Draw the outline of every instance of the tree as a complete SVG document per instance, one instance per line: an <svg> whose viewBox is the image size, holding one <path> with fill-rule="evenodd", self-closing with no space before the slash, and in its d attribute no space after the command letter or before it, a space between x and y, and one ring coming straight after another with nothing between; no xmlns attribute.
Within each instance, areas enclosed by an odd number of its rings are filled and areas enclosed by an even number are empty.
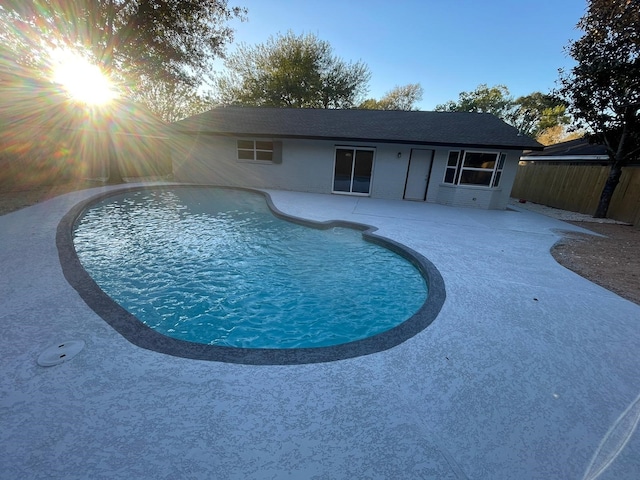
<svg viewBox="0 0 640 480"><path fill-rule="evenodd" d="M456 111L482 113L491 113L517 128L522 134L535 137L539 136L547 129L560 125L565 125L569 123L570 119L566 112L566 103L553 95L536 92L514 99L505 85L498 85L489 88L486 84L481 84L473 92L460 92L458 103L452 101L436 106L435 111Z"/></svg>
<svg viewBox="0 0 640 480"><path fill-rule="evenodd" d="M232 31L226 23L234 17L244 18L246 10L238 7L229 7L227 0L45 0L4 0L0 9L0 40L3 45L3 61L10 55L23 69L35 76L43 75L50 52L56 48L75 50L101 67L104 72L117 79L129 95L135 95L135 86L143 85L174 86L197 86L207 74L212 59L222 55L225 46L232 38ZM106 152L110 166L109 183L122 182L114 146L110 145Z"/></svg>
<svg viewBox="0 0 640 480"><path fill-rule="evenodd" d="M536 140L543 145L548 146L584 137L584 132L580 131L567 131L566 127L562 125L554 125L556 126L549 127L543 130L536 136Z"/></svg>
<svg viewBox="0 0 640 480"><path fill-rule="evenodd" d="M226 23L235 16L243 19L247 10L237 7L229 7L227 0L82 0L72 2L65 0L4 0L0 11L6 28L3 41L10 37L14 46L34 57L43 57L52 47L63 47L83 50L107 71L119 74L123 79L136 81L142 76L152 80L175 81L197 84L210 68L211 60L222 55L225 46L232 38L232 30ZM21 32L12 35L7 32Z"/></svg>
<svg viewBox="0 0 640 480"><path fill-rule="evenodd" d="M368 99L361 103L357 108L364 109L389 110L416 110L415 104L421 100L425 89L418 83L401 86L397 86L385 94L380 100Z"/></svg>
<svg viewBox="0 0 640 480"><path fill-rule="evenodd" d="M589 0L586 12L576 26L585 33L582 37L568 45L567 51L578 64L568 73L561 70L559 93L569 104L579 126L588 129L590 140L605 145L609 157L610 171L602 191L594 218L605 218L612 196L619 182L623 167L640 155L640 121L638 112L640 108L640 3L636 0Z"/></svg>
<svg viewBox="0 0 640 480"><path fill-rule="evenodd" d="M367 91L370 74L367 66L362 62L348 63L333 55L331 45L311 34L298 36L289 31L286 35L279 34L268 39L266 43L253 46L241 44L236 51L225 60L226 73L217 76L215 80L217 91L216 100L223 105L241 105L306 108L350 108L357 104L361 96Z"/></svg>
<svg viewBox="0 0 640 480"><path fill-rule="evenodd" d="M481 84L474 91L468 92L464 91L460 93L458 102L451 101L435 106L436 111L466 112L483 113L490 113L495 115L504 120L508 119L511 112L514 106L514 101L507 87L503 85L497 85L489 88L486 84Z"/></svg>
<svg viewBox="0 0 640 480"><path fill-rule="evenodd" d="M160 118L167 122L173 122L209 110L214 102L211 93L203 91L186 83L178 82L146 81L144 78L134 91L130 99L143 105Z"/></svg>
<svg viewBox="0 0 640 480"><path fill-rule="evenodd" d="M546 129L569 124L570 119L566 112L567 106L563 101L552 95L535 92L528 95L517 98L514 102L515 107L512 113L508 117L507 121L518 129L521 133L538 138Z"/></svg>

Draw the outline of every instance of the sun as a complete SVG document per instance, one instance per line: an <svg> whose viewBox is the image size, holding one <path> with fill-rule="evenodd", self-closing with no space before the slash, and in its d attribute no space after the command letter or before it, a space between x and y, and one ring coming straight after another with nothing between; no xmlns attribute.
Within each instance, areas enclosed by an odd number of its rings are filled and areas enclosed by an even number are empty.
<svg viewBox="0 0 640 480"><path fill-rule="evenodd" d="M117 97L113 84L97 65L92 64L84 57L72 51L58 48L51 52L52 76L53 81L61 85L73 99L91 105L103 105Z"/></svg>

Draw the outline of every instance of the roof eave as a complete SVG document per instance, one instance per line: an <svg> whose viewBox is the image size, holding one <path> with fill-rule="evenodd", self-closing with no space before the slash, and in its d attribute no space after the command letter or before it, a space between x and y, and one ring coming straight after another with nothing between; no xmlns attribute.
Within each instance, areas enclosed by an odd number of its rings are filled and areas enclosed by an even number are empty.
<svg viewBox="0 0 640 480"><path fill-rule="evenodd" d="M521 156L519 160L526 161L595 161L608 161L609 157L606 155L565 155L543 156L544 155L536 156L527 156Z"/></svg>
<svg viewBox="0 0 640 480"><path fill-rule="evenodd" d="M421 140L395 139L389 139L369 137L368 138L360 137L325 136L303 135L291 135L260 133L240 132L214 132L186 130L180 130L176 129L175 132L187 135L204 135L209 136L232 137L281 138L304 140L317 140L347 142L359 142L380 143L402 145L411 145L436 146L462 148L506 149L507 150L542 150L544 146L495 144L464 142L448 142Z"/></svg>

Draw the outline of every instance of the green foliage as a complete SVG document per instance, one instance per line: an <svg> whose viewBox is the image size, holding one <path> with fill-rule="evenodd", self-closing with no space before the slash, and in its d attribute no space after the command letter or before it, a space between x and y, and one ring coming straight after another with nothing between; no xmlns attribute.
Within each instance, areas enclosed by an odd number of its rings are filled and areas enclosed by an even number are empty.
<svg viewBox="0 0 640 480"><path fill-rule="evenodd" d="M201 89L180 81L169 82L159 81L152 81L143 77L133 90L131 100L143 105L160 118L167 122L173 122L205 111L213 107L214 101L211 94Z"/></svg>
<svg viewBox="0 0 640 480"><path fill-rule="evenodd" d="M225 46L232 38L232 30L226 25L229 20L236 17L242 18L246 10L236 7L229 7L227 0L111 0L7 0L0 9L0 41L25 65L39 64L49 48L62 46L83 51L108 70L118 73L122 79L136 81L141 77L154 80L173 81L195 84L207 73L212 59L221 55Z"/></svg>
<svg viewBox="0 0 640 480"><path fill-rule="evenodd" d="M569 73L561 72L559 93L565 97L570 104L573 114L581 125L591 130L598 138L611 145L612 152L616 150L615 139L621 136L623 129L628 134L637 134L638 122L637 112L640 107L640 7L637 1L619 0L595 0L590 2L587 12L577 25L586 33L582 37L568 46L568 52L578 63Z"/></svg>
<svg viewBox="0 0 640 480"><path fill-rule="evenodd" d="M481 84L473 92L460 92L458 102L450 101L444 104L435 106L435 111L467 112L482 113L490 113L506 120L513 107L513 100L507 87L503 85L497 85L489 88L486 84Z"/></svg>
<svg viewBox="0 0 640 480"><path fill-rule="evenodd" d="M522 133L536 138L546 130L561 125L569 125L570 119L566 112L567 107L565 103L559 99L551 95L535 92L528 95L520 97L514 101L514 109L507 119L508 123L512 124Z"/></svg>
<svg viewBox="0 0 640 480"><path fill-rule="evenodd" d="M331 45L311 34L298 36L289 31L286 35L279 35L269 38L266 43L253 46L242 44L224 61L227 72L218 76L215 80L217 102L227 105L242 105L309 108L350 108L356 105L362 94L366 92L370 74L367 66L362 62L348 63L333 55Z"/></svg>
<svg viewBox="0 0 640 480"><path fill-rule="evenodd" d="M452 101L436 106L435 111L455 111L481 113L491 113L517 128L522 134L537 137L545 130L560 125L567 125L570 120L566 112L566 103L554 96L537 92L514 99L505 85L498 85L489 88L486 84L481 84L473 91L460 93L458 102Z"/></svg>
<svg viewBox="0 0 640 480"><path fill-rule="evenodd" d="M585 135L583 131L574 131L568 132L564 125L556 125L542 130L536 139L541 144L546 146L581 138Z"/></svg>
<svg viewBox="0 0 640 480"><path fill-rule="evenodd" d="M604 217L614 191L619 181L622 167L640 156L640 119L638 114L640 107L640 3L636 0L590 0L586 12L577 25L584 33L581 38L570 43L567 50L578 64L568 72L561 71L559 93L568 103L578 125L590 131L592 140L605 144L611 164L611 173L604 187L595 217Z"/></svg>
<svg viewBox="0 0 640 480"><path fill-rule="evenodd" d="M112 139L100 146L86 144L78 133L67 142L56 128L66 122L64 114L59 122L33 120L48 112L55 96L39 83L50 84L51 69L50 58L51 51L58 48L72 51L96 64L118 82L125 95L141 102L165 120L173 120L203 111L209 99L198 90L198 85L208 76L212 59L221 56L227 43L232 40L232 31L226 23L233 18L243 19L246 11L237 7L229 7L227 0L5 0L0 5L0 107L10 128L2 128L0 154L7 164L20 165L28 161L42 171L67 172L64 166L76 161L74 145L82 144L82 162L90 154L99 154L109 165L109 181L116 184L122 181L120 167ZM27 120L31 130L38 127L36 138L23 135L17 125ZM58 169L45 168L41 158L53 159ZM162 154L145 147L144 152L147 158L157 158ZM18 180L18 174L9 176Z"/></svg>
<svg viewBox="0 0 640 480"><path fill-rule="evenodd" d="M380 106L380 105L379 101L373 98L370 98L365 100L358 105L358 109L380 110L385 109Z"/></svg>
<svg viewBox="0 0 640 480"><path fill-rule="evenodd" d="M404 111L416 110L415 104L421 100L425 89L418 83L401 86L397 86L388 92L379 100L371 98L364 101L357 107L361 109L392 110L406 110Z"/></svg>

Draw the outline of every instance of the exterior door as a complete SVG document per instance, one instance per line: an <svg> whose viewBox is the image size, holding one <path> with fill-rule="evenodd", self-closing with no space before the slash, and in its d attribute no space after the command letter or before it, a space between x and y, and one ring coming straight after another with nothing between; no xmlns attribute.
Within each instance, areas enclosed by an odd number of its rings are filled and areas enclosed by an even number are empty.
<svg viewBox="0 0 640 480"><path fill-rule="evenodd" d="M347 193L357 195L369 195L370 191L374 154L374 150L370 149L342 148L336 148L336 154L334 168L333 193Z"/></svg>
<svg viewBox="0 0 640 480"><path fill-rule="evenodd" d="M410 157L405 188L404 199L422 201L426 200L426 192L431 170L434 151L423 149L412 149Z"/></svg>

